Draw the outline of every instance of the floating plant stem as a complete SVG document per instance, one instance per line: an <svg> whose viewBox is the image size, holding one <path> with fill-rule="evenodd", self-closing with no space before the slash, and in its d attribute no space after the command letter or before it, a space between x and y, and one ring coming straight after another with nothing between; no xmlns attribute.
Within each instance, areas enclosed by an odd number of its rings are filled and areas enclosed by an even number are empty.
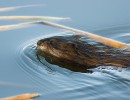
<svg viewBox="0 0 130 100"><path fill-rule="evenodd" d="M38 16L0 16L0 20L43 20L58 21L67 20L70 18L64 18L56 17L52 17ZM8 25L0 26L0 31L10 30L20 28L31 26L34 24L40 24L38 23L42 21L35 21L33 22L28 22L16 24Z"/></svg>
<svg viewBox="0 0 130 100"><path fill-rule="evenodd" d="M127 44L119 41L104 37L98 35L88 32L80 30L73 28L58 24L52 22L42 21L37 21L33 22L29 22L23 23L12 25L10 25L0 26L0 31L2 31L12 29L21 28L31 26L34 24L48 25L49 26L57 28L66 30L72 32L79 34L85 35L86 36L99 42L107 46L108 46L120 49L126 49L126 50L130 49L130 45Z"/></svg>
<svg viewBox="0 0 130 100"><path fill-rule="evenodd" d="M68 20L71 18L66 18L56 17L42 16L0 16L0 20L43 20L56 21Z"/></svg>
<svg viewBox="0 0 130 100"><path fill-rule="evenodd" d="M39 6L43 6L41 5L37 4L39 5L30 5L20 6L10 7L6 7L0 8L0 12L3 12L16 10L22 8L32 7Z"/></svg>
<svg viewBox="0 0 130 100"><path fill-rule="evenodd" d="M8 25L0 26L0 31L2 31L14 29L26 27L32 26L34 23L35 22L28 22L24 23L16 24L12 25Z"/></svg>
<svg viewBox="0 0 130 100"><path fill-rule="evenodd" d="M34 94L24 94L11 97L4 98L0 98L0 100L31 100L33 98L40 96L40 94L36 94L38 93Z"/></svg>
<svg viewBox="0 0 130 100"><path fill-rule="evenodd" d="M108 46L121 49L130 49L130 45L127 44L122 42L118 41L108 38L97 35L92 33L80 30L69 27L54 23L50 22L42 21L44 22L39 22L39 23L53 27L55 27L61 29L67 30L75 33L84 35L101 43Z"/></svg>

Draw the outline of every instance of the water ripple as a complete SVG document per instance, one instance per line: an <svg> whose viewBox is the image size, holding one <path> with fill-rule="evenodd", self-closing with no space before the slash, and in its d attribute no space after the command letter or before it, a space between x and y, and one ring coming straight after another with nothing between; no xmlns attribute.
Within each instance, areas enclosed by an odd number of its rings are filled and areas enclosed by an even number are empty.
<svg viewBox="0 0 130 100"><path fill-rule="evenodd" d="M36 54L35 46L36 48L36 43L40 38L37 38L33 40L26 43L20 47L17 51L17 57L16 57L21 69L34 81L36 82L39 87L41 87L40 90L43 95L41 98L43 99L50 100L53 98L53 100L94 100L95 98L98 100L109 100L117 98L121 99L129 100L130 86L130 68L124 69L117 69L111 70L111 66L108 68L104 69L100 68L94 69L94 73L91 74L85 73L72 72L66 69L58 67L58 66L50 64L45 60L42 61L44 61L44 65L40 63L39 62L36 57L35 52ZM109 30L108 29L100 31L94 32L99 33L103 33L107 36L111 38L123 41L129 43L126 38L130 36L130 28L128 33L127 31L127 34L125 30L123 33L123 29L127 29L128 32L128 28L119 28L120 29L117 31L113 29ZM51 36L56 35L58 34L51 34ZM41 38L49 37L45 36ZM54 70L50 70L49 67L52 69ZM118 32L115 34L113 33ZM115 28L115 29L119 29L117 28Z"/></svg>

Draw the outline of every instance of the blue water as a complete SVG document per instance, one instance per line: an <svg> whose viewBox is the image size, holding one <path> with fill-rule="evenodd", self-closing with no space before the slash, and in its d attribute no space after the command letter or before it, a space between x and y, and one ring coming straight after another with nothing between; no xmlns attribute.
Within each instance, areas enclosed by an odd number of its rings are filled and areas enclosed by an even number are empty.
<svg viewBox="0 0 130 100"><path fill-rule="evenodd" d="M1 66L0 75L0 98L3 97L9 96L26 93L39 93L42 95L35 100L98 100L111 100L115 99L122 100L129 100L130 96L129 97L130 91L130 68L124 69L119 69L111 70L110 67L103 70L97 69L94 70L94 73L91 74L85 73L72 72L66 69L58 67L59 66L49 64L48 62L44 61L45 66L38 62L35 55L35 48L37 40L47 37L51 36L67 34L61 30L56 29L44 26L37 25L27 28L19 29L4 31L0 31L0 68ZM22 5L35 4L42 4L46 6L19 9L15 11L5 12L0 12L0 16L15 15L55 16L60 17L71 17L72 21L63 22L59 22L59 23L97 34L114 39L127 43L130 43L130 11L129 13L130 5L130 0L108 0L110 1L102 0L56 0L55 1L49 0L24 0L20 1L16 0L0 0L0 7L18 6ZM24 21L4 21L0 20L0 25L6 25L22 22ZM53 71L48 68L48 66L52 68Z"/></svg>

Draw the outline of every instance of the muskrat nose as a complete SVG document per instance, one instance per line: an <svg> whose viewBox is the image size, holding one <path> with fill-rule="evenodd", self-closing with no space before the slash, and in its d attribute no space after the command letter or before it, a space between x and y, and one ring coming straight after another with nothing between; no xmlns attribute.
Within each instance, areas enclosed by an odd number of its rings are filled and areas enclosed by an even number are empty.
<svg viewBox="0 0 130 100"><path fill-rule="evenodd" d="M37 50L41 50L42 45L42 41L40 39L37 43Z"/></svg>

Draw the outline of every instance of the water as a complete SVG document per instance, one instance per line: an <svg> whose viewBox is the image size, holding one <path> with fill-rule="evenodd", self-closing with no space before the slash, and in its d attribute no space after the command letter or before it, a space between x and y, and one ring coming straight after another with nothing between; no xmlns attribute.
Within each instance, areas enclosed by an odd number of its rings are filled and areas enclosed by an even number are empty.
<svg viewBox="0 0 130 100"><path fill-rule="evenodd" d="M0 31L0 64L1 68L0 73L0 97L4 97L14 95L26 93L40 93L41 97L37 98L36 100L81 100L111 100L115 99L122 100L129 100L130 88L130 68L122 69L116 69L112 70L109 66L107 69L94 69L94 73L91 74L85 73L72 72L66 69L58 67L59 66L49 64L48 62L44 61L44 65L38 62L35 55L36 50L35 49L36 43L39 39L51 36L69 34L60 30L48 27L38 25L32 27L14 30L4 31ZM2 7L11 6L15 6L31 4L44 4L47 6L25 9L25 8L10 12L1 12L0 14L1 16L5 15L42 15L64 17L71 17L73 21L65 22L60 22L63 24L87 31L117 40L127 43L130 43L130 28L129 20L130 14L128 10L130 1L116 0L115 1L111 0L107 1L102 0L96 1L82 0L65 0L67 1L59 0L54 1L50 0L42 0L32 1L26 0L20 1L14 0L8 1L10 0L0 0L0 6ZM0 25L11 24L20 22L22 21L1 21Z"/></svg>

